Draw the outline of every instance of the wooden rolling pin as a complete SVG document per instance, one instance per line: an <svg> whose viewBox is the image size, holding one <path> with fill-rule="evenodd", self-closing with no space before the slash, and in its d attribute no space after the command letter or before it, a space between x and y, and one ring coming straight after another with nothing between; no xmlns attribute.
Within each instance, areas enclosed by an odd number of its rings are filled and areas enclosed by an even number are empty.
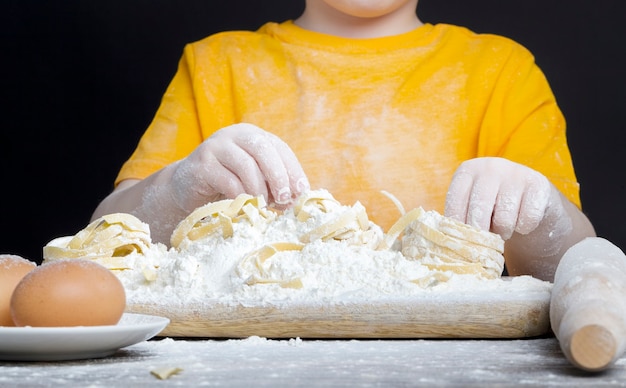
<svg viewBox="0 0 626 388"><path fill-rule="evenodd" d="M626 254L615 245L603 238L594 237L585 239L571 247L564 255L556 271L551 299L550 312L551 326L567 359L578 368L588 371L600 371L608 368L623 354L626 347Z"/></svg>

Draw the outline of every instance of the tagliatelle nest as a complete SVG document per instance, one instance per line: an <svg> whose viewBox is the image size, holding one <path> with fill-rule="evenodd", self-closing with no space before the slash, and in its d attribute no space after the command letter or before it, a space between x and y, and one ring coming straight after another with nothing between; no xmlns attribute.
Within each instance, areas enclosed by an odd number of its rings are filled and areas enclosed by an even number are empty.
<svg viewBox="0 0 626 388"><path fill-rule="evenodd" d="M405 257L417 260L431 269L441 271L450 271L461 274L475 274L488 278L497 278L501 276L504 266L504 242L499 235L473 227L448 217L443 216L434 211L428 211L418 208L413 219L408 225L402 238L402 252Z"/></svg>
<svg viewBox="0 0 626 388"><path fill-rule="evenodd" d="M43 249L43 256L45 261L81 258L95 261L110 269L116 270L129 268L123 258L132 253L144 254L151 246L151 240L149 226L130 214L122 213L114 213L102 217L92 222L85 228L73 236L59 237L49 242Z"/></svg>
<svg viewBox="0 0 626 388"><path fill-rule="evenodd" d="M234 199L228 199L206 204L196 209L178 224L172 234L170 241L172 247L180 249L184 248L183 243L187 240L194 241L211 235L218 234L226 238L232 236L233 232L233 228L232 224L244 220L246 220L256 227L263 228L276 217L276 213L273 212L266 207L266 202L262 196L254 197L247 194L242 194Z"/></svg>

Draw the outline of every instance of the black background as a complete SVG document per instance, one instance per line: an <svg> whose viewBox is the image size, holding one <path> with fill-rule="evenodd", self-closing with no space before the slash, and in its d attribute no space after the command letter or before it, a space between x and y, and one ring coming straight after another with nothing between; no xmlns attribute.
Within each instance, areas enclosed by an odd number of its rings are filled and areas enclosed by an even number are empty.
<svg viewBox="0 0 626 388"><path fill-rule="evenodd" d="M36 261L41 261L41 248L52 238L74 234L87 225L90 215L99 202L112 188L113 179L124 160L129 156L158 106L161 96L174 73L184 44L222 30L258 28L265 21L280 21L298 16L303 7L303 0L236 0L230 1L198 0L2 0L0 9L1 53L0 169L2 178L0 252L18 254ZM599 235L612 241L622 249L626 249L626 181L623 132L626 127L626 79L624 75L626 47L626 0L538 0L516 1L488 0L420 0L418 15L427 23L445 22L467 26L477 32L497 33L515 39L533 52L539 65L545 72L568 122L569 141L582 190L583 208L594 224Z"/></svg>

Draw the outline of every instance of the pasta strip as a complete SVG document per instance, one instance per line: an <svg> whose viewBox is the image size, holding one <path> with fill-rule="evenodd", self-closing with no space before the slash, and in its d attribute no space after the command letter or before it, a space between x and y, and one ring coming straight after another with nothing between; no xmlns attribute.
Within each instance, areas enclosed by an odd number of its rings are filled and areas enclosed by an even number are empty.
<svg viewBox="0 0 626 388"><path fill-rule="evenodd" d="M424 211L421 207L419 207L412 210L400 217L398 221L396 221L385 235L383 240L380 245L378 249L383 250L391 248L398 237L409 225L409 224L423 215Z"/></svg>
<svg viewBox="0 0 626 388"><path fill-rule="evenodd" d="M297 278L285 279L276 279L271 277L266 268L266 262L278 252L287 251L299 251L303 249L304 244L288 242L277 242L272 244L266 245L250 253L244 257L238 266L238 271L245 276L246 268L250 270L251 274L246 278L245 283L251 285L262 283L274 283L286 288L301 288L302 284L301 280Z"/></svg>

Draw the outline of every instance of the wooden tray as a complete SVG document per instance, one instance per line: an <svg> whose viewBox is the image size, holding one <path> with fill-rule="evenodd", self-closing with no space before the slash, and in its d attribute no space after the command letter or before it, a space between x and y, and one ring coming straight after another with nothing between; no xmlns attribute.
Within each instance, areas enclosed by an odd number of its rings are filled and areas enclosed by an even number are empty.
<svg viewBox="0 0 626 388"><path fill-rule="evenodd" d="M498 293L493 290L438 294L434 293L419 297L355 301L341 301L323 304L318 302L280 302L275 304L225 303L209 301L176 305L128 303L127 312L166 316L172 321L158 336L182 337L243 338L253 336L272 338L499 338L520 338L544 335L550 330L549 315L550 291L544 286Z"/></svg>

